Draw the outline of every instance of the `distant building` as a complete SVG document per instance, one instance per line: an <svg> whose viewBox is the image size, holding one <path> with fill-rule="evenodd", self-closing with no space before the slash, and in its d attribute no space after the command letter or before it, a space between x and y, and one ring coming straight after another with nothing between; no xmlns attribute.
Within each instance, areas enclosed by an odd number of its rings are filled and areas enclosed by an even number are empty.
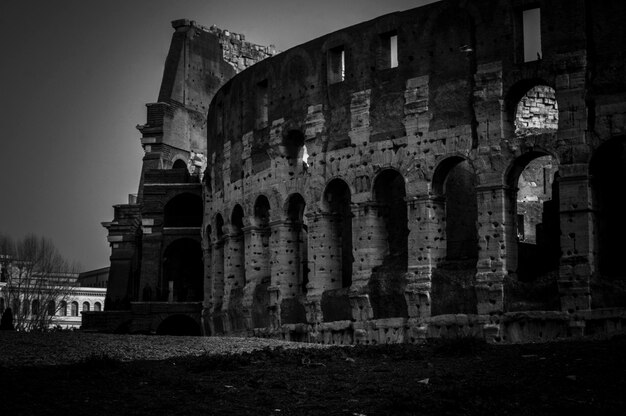
<svg viewBox="0 0 626 416"><path fill-rule="evenodd" d="M101 288L106 288L108 280L109 272L109 267L102 268L93 270L80 273L77 280L78 286L82 287Z"/></svg>
<svg viewBox="0 0 626 416"><path fill-rule="evenodd" d="M20 319L26 328L44 315L53 317L45 324L51 327L60 327L64 329L80 328L82 324L82 313L89 311L103 311L106 293L106 281L108 274L108 269L100 269L79 274L74 273L60 274L56 273L43 275L35 273L30 277L21 277L19 284L11 284L11 276L15 276L20 266L17 261L11 259L7 256L3 256L0 280L0 310L2 314L8 307L12 308L15 323ZM98 286L94 287L88 286L92 282ZM46 308L46 313L42 313L42 308Z"/></svg>

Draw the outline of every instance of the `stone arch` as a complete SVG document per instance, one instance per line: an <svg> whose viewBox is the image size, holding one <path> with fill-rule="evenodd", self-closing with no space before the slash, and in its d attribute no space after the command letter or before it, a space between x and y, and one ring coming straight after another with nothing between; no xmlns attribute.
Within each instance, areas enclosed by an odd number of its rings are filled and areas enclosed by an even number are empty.
<svg viewBox="0 0 626 416"><path fill-rule="evenodd" d="M349 287L352 282L352 265L353 261L352 250L352 223L351 200L351 190L348 184L342 179L336 178L328 182L323 194L323 198L324 206L328 214L328 225L327 244L330 251L329 256L329 269L331 276L331 280L336 279L337 283L341 282L340 287Z"/></svg>
<svg viewBox="0 0 626 416"><path fill-rule="evenodd" d="M285 215L292 229L294 245L293 249L296 256L295 262L297 266L295 281L299 289L299 293L306 294L307 289L309 269L308 260L308 227L306 218L304 215L306 204L304 197L299 193L294 193L288 196L285 205Z"/></svg>
<svg viewBox="0 0 626 416"><path fill-rule="evenodd" d="M449 262L464 261L475 262L478 256L477 231L476 225L477 217L476 178L473 166L469 160L459 155L455 155L442 159L435 168L432 179L431 192L443 205L444 215L443 239L446 244L444 252L446 256L439 261Z"/></svg>
<svg viewBox="0 0 626 416"><path fill-rule="evenodd" d="M224 321L229 330L237 330L245 328L242 313L243 292L246 280L245 236L243 232L245 215L241 204L236 204L233 208L231 214L229 232L225 249L224 280L224 301L222 307L223 312L227 312L227 320Z"/></svg>
<svg viewBox="0 0 626 416"><path fill-rule="evenodd" d="M476 313L477 304L474 287L478 254L478 234L477 229L478 213L476 183L477 178L473 166L467 158L459 155L451 155L440 160L433 173L431 188L432 199L431 204L434 219L430 238L434 253L433 264L434 268L432 273L431 312L434 315L456 313Z"/></svg>
<svg viewBox="0 0 626 416"><path fill-rule="evenodd" d="M623 264L622 257L626 251L626 222L622 203L626 187L626 138L622 136L609 139L600 145L593 154L590 163L591 186L593 202L594 224L596 229L594 257L596 257L596 272L597 278L592 282L593 302L594 307L626 306L626 275Z"/></svg>
<svg viewBox="0 0 626 416"><path fill-rule="evenodd" d="M199 242L190 238L180 238L169 244L163 253L162 260L163 263L162 268L163 272L161 301L177 302L202 301L203 295L203 284L204 278L202 249Z"/></svg>
<svg viewBox="0 0 626 416"><path fill-rule="evenodd" d="M247 243L249 246L246 250L250 253L250 257L247 262L248 267L246 271L247 276L250 283L246 285L247 292L245 296L251 297L247 301L244 297L244 301L250 305L250 316L252 328L268 327L270 323L268 312L270 301L268 289L271 283L270 266L270 253L269 240L271 231L269 225L270 223L271 207L269 198L264 194L258 194L254 201L252 225L250 231L250 235Z"/></svg>
<svg viewBox="0 0 626 416"><path fill-rule="evenodd" d="M197 321L188 315L179 314L169 316L161 321L156 330L157 335L193 336L201 336L201 326Z"/></svg>
<svg viewBox="0 0 626 416"><path fill-rule="evenodd" d="M541 129L536 127L517 133L523 136L555 131L558 127L558 104L556 100L556 92L554 88L554 84L542 78L526 78L514 83L507 91L504 97L504 113L506 126L514 133L516 133L516 116L526 114L532 114L534 110L528 109L525 113L523 108L518 108L525 102L547 97L540 97L538 93L542 90L546 90L550 96L548 101L552 100L554 103L553 107L556 112L553 116L556 116L556 126L551 125L550 128ZM547 110L543 102L541 107ZM539 115L543 114L543 110L537 114Z"/></svg>
<svg viewBox="0 0 626 416"><path fill-rule="evenodd" d="M505 286L505 301L507 310L558 309L559 303L557 284L559 263L561 255L560 244L560 216L558 174L559 160L549 151L538 148L534 148L515 158L506 169L504 178L507 191L505 197L505 229L506 265L509 275L514 278Z"/></svg>
<svg viewBox="0 0 626 416"><path fill-rule="evenodd" d="M164 213L164 227L201 227L202 224L203 212L202 198L197 195L189 193L181 193L170 199L166 204L163 211Z"/></svg>
<svg viewBox="0 0 626 416"><path fill-rule="evenodd" d="M175 160L172 165L172 169L187 169L187 163L182 159L179 158Z"/></svg>
<svg viewBox="0 0 626 416"><path fill-rule="evenodd" d="M404 177L395 169L382 169L374 178L371 192L373 204L370 208L374 211L368 218L369 222L375 221L375 232L367 236L370 250L378 251L377 259L379 263L372 268L372 273L368 283L368 289L371 304L375 318L408 317L408 312L404 294L407 282L406 278L408 255L408 229L406 197L406 185ZM364 261L359 258L355 261Z"/></svg>

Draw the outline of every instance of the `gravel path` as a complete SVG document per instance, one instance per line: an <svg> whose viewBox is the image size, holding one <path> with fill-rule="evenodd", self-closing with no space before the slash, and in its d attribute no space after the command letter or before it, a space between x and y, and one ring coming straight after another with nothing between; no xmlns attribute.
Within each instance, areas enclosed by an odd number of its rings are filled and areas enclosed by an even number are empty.
<svg viewBox="0 0 626 416"><path fill-rule="evenodd" d="M140 360L159 360L179 356L210 354L223 354L249 352L257 349L282 347L287 348L319 348L324 346L311 344L297 343L270 339L227 337L190 337L168 336L122 335L73 332L30 333L7 331L0 331L0 367L70 364L81 361L90 356L104 354L123 361Z"/></svg>

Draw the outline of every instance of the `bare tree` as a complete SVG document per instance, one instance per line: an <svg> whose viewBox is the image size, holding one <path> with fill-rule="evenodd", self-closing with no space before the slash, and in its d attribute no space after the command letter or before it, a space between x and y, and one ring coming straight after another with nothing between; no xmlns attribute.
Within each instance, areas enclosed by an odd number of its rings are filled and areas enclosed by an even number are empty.
<svg viewBox="0 0 626 416"><path fill-rule="evenodd" d="M21 240L15 241L5 236L0 235L0 265L2 270L0 286L0 295L6 303L5 307L12 307L15 328L22 331L45 330L51 327L54 317L75 289L78 267L64 258L49 239L30 235Z"/></svg>

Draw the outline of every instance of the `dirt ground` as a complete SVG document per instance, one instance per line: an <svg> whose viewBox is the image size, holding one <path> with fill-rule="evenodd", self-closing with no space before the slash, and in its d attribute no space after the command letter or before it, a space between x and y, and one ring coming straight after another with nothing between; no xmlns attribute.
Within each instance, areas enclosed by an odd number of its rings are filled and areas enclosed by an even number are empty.
<svg viewBox="0 0 626 416"><path fill-rule="evenodd" d="M67 365L0 367L0 415L27 415L321 415L500 415L625 414L626 378L626 337L621 336L608 340L584 340L522 345L491 345L472 339L430 341L422 345L397 345L287 349L281 347L236 354L170 358L158 361L122 361L104 353L89 356L78 363Z"/></svg>

